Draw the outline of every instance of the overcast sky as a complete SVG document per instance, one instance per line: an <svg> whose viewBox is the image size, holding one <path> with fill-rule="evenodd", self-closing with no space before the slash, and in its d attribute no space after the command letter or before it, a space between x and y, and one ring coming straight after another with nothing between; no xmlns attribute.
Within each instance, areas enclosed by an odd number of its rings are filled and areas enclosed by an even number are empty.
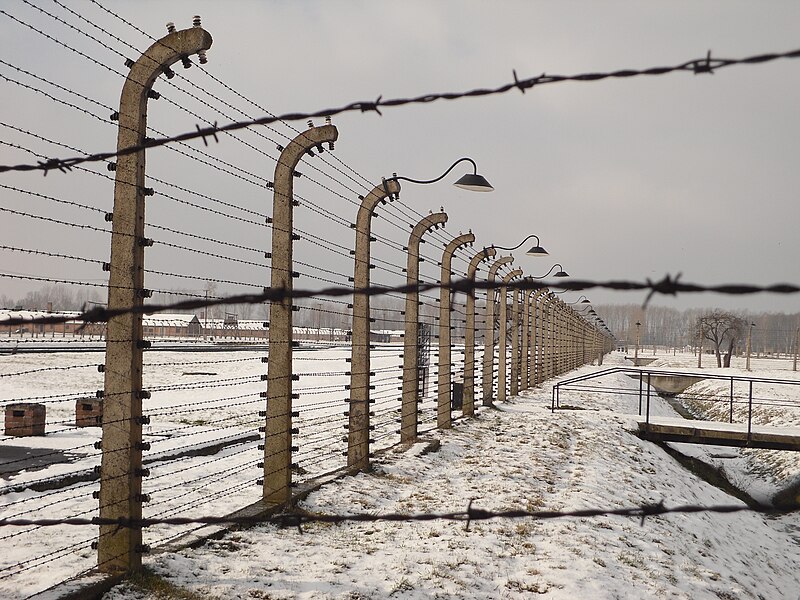
<svg viewBox="0 0 800 600"><path fill-rule="evenodd" d="M357 195L394 172L414 178L435 178L458 157L470 155L497 190L491 194L469 194L449 185L463 170L435 186L403 185L402 202L420 213L446 208L448 235L474 230L477 248L490 244L512 246L534 232L551 256L540 260L514 253L525 274L542 275L557 261L575 278L644 280L682 272L684 281L704 284L800 282L797 192L800 188L800 59L786 59L763 65L729 67L711 75L676 74L585 83L561 83L498 96L384 109L383 115L350 113L333 118L339 131L334 168L313 157L298 169L334 192L301 177L295 192L349 222L355 221ZM167 20L184 29L198 13L214 39L206 69L248 99L277 114L333 107L355 101L497 86L512 80L512 68L522 77L672 65L711 54L724 59L799 48L800 2L781 2L458 2L454 1L126 2L104 0L100 3L155 37L164 35ZM272 197L257 177L273 179L275 144L251 131L238 134L265 155L225 136L209 153L247 171L247 182L163 148L148 152L148 175L260 213L271 214ZM2 60L116 108L123 79L0 14ZM7 81L0 81L3 110L1 121L92 153L115 148L116 128ZM201 291L206 277L269 285L267 270L157 245L148 250L147 268L191 277L151 277L149 288ZM108 261L108 235L6 213L0 214L0 238L8 245ZM148 222L250 247L268 248L268 232L234 219L221 219L161 197L158 189L206 206L204 199L155 184L156 196L148 200ZM111 211L113 183L84 173L0 174L0 183ZM0 273L103 282L98 265L0 250ZM2 3L3 10L125 74L121 57L17 0ZM758 295L734 298L705 294L653 301L678 308L720 306L758 311L798 311L800 296ZM295 286L313 290L352 273L349 260L306 238L297 244L296 259L343 275L297 266L319 279L301 277ZM108 228L101 215L0 189L0 207ZM59 0L97 25L144 51L151 41L87 0ZM295 215L296 227L346 247L352 246L352 230L303 207ZM193 129L199 120L162 100L150 101L149 124L170 135ZM185 72L178 63L176 71L252 117L265 114L193 68ZM413 215L382 211L374 226L378 236L404 246ZM378 243L372 254L387 263L373 273L375 282L394 283L405 259L399 249ZM48 0L30 0L134 59L134 52ZM150 237L247 260L256 254L150 229ZM51 157L77 154L0 126L0 138ZM230 122L160 79L153 88L210 121ZM109 111L36 81L1 63L0 72L106 117ZM596 303L638 303L645 294L593 291L585 293ZM15 297L42 284L0 277L1 292ZM0 144L0 164L30 162L34 156ZM263 133L286 144L288 127ZM245 117L211 99L228 117ZM441 242L426 249L433 258L441 252ZM251 288L219 286L230 293ZM203 93L176 79L181 88ZM103 165L91 169L108 174Z"/></svg>

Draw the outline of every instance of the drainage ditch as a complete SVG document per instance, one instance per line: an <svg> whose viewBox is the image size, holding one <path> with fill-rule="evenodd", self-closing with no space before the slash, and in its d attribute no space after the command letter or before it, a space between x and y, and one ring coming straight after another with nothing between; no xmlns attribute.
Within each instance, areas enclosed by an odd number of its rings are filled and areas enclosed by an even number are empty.
<svg viewBox="0 0 800 600"><path fill-rule="evenodd" d="M704 480L732 496L736 497L752 507L761 505L753 497L734 485L727 477L722 468L710 464L696 457L688 456L677 450L664 441L656 443L685 468ZM797 509L800 504L800 479L797 479L785 488L773 495L769 501L772 506L781 509ZM674 395L658 394L665 401L683 418L689 420L696 420L696 416L691 413Z"/></svg>

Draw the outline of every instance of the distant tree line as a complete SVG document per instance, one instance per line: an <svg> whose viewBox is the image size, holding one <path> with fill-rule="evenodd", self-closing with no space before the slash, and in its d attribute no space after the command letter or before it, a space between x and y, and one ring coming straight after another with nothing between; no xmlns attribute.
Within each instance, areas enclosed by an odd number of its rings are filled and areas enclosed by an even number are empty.
<svg viewBox="0 0 800 600"><path fill-rule="evenodd" d="M91 307L94 303L105 303L107 294L104 289L81 286L73 286L61 284L49 284L37 290L28 292L22 297L16 298L0 293L0 308L11 309L36 310L46 311L50 305L56 311L76 311Z"/></svg>
<svg viewBox="0 0 800 600"><path fill-rule="evenodd" d="M644 311L640 305L630 304L626 305L598 305L594 306L597 313L606 323L618 340L627 341L632 347L635 342L637 332L636 322L642 323L639 328L640 346L645 347L656 345L676 348L697 347L699 340L698 321L704 317L714 314L716 309L687 309L682 311L672 308L656 306L649 306ZM752 334L752 350L753 354L782 353L793 353L795 336L800 323L800 312L788 314L780 313L737 311L724 311L741 320L744 333L736 336L733 351L740 352L744 350L743 345L750 323L754 323ZM711 350L713 345L706 341L704 346ZM727 352L727 347L722 347L723 351Z"/></svg>

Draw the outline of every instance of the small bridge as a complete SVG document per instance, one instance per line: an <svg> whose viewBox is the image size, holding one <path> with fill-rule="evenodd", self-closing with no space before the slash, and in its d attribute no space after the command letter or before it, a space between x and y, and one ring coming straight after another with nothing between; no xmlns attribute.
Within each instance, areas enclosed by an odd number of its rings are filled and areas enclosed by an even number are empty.
<svg viewBox="0 0 800 600"><path fill-rule="evenodd" d="M639 437L651 441L664 441L742 447L748 447L800 451L800 428L771 427L755 426L750 423L728 423L716 421L701 421L678 418L652 417L647 420L638 422Z"/></svg>
<svg viewBox="0 0 800 600"><path fill-rule="evenodd" d="M649 358L642 357L638 357L624 356L625 360L629 360L637 367L642 366L646 366L657 360L657 357L647 357Z"/></svg>
<svg viewBox="0 0 800 600"><path fill-rule="evenodd" d="M753 409L760 406L793 407L800 413L800 392L794 400L786 394L774 399L753 396L754 385L800 386L800 381L780 379L698 373L624 367L616 367L558 382L553 388L551 411L560 408L561 391L574 390L588 391L593 388L580 385L585 382L612 374L621 373L639 380L638 413L641 418L638 422L638 433L641 438L652 441L662 441L800 451L800 427L777 427L753 425ZM681 393L693 384L703 380L722 380L729 384L729 395L723 399L710 397L703 400L714 402L724 402L728 410L729 421L702 421L686 418L655 417L650 415L651 399L651 390L669 397ZM746 421L734 423L734 408L736 404L748 406ZM746 384L747 394L734 394L735 383ZM619 390L597 388L600 392L613 393L623 393Z"/></svg>

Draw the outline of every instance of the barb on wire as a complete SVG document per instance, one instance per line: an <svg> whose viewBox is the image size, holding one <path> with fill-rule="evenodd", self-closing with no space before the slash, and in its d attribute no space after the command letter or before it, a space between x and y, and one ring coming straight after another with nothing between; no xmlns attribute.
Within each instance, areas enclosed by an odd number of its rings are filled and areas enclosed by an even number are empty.
<svg viewBox="0 0 800 600"><path fill-rule="evenodd" d="M74 526L102 525L123 528L144 528L160 525L185 525L190 524L213 525L247 525L272 524L282 527L298 528L300 534L302 524L315 523L414 522L439 520L463 522L469 527L472 522L499 519L516 519L529 518L543 520L567 518L585 518L615 516L640 518L643 526L645 517L660 516L672 514L692 514L703 513L730 514L746 512L773 515L783 515L797 512L798 506L783 509L761 504L748 505L744 504L701 505L695 504L668 506L662 501L621 508L589 508L564 511L548 510L516 510L496 511L474 508L472 500L465 511L434 513L377 513L325 514L299 510L271 515L175 517L130 519L126 518L48 518L28 519L12 518L0 519L0 527L17 526L36 526L43 527L67 525Z"/></svg>
<svg viewBox="0 0 800 600"><path fill-rule="evenodd" d="M800 49L785 52L755 55L739 59L711 59L710 51L705 58L692 60L672 66L647 68L642 70L626 69L613 71L562 76L545 74L525 79L514 78L512 82L493 88L480 88L464 92L444 93L430 93L410 98L383 99L380 95L373 101L357 101L342 106L322 109L314 112L273 115L231 123L222 127L213 126L201 128L175 136L149 140L140 145L124 148L114 152L97 153L88 156L59 159L55 158L38 164L0 165L0 172L42 170L46 172L54 168L62 171L80 163L102 161L118 156L131 154L172 143L213 136L217 133L238 130L257 125L266 125L278 122L305 120L342 114L348 112L375 112L382 116L380 108L397 107L414 104L424 104L440 100L449 100L505 94L511 90L524 91L538 85L568 82L591 82L614 78L626 78L640 76L657 76L684 71L696 74L705 73L731 66L745 64L760 64L786 58L800 58Z"/></svg>

